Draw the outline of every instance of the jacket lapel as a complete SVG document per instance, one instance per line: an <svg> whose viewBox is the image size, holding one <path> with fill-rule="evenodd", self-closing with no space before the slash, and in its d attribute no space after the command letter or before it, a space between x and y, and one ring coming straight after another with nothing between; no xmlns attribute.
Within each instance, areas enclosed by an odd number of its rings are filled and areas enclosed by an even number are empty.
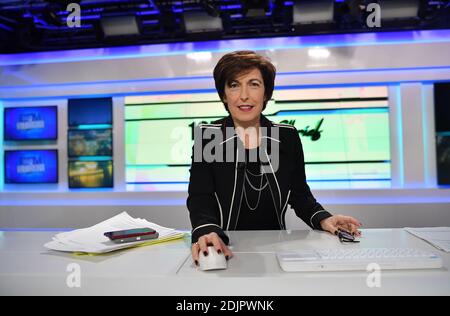
<svg viewBox="0 0 450 316"><path fill-rule="evenodd" d="M229 161L232 156L232 163L225 163L226 167L226 175L233 174L233 187L231 188L229 200L230 202L228 215L224 223L224 230L235 230L237 223L240 207L242 203L244 182L245 180L245 150L242 143L238 137L234 129L234 123L230 115L224 119L222 126L224 138L224 146L223 150L226 161Z"/></svg>
<svg viewBox="0 0 450 316"><path fill-rule="evenodd" d="M224 119L222 124L224 139L223 149L225 157L233 157L233 163L225 163L227 174L233 174L233 187L230 193L230 203L228 215L224 222L224 230L235 230L239 216L240 209L242 204L243 193L245 177L245 148L234 130L234 123L230 115ZM278 159L281 159L282 151L282 146L278 133L272 133L272 123L263 115L261 115L261 126L265 127L264 132L262 146L262 151L263 169L267 179L274 203L274 207L280 220L280 224L284 222L281 217L282 207L282 198L280 185L277 178L276 172L273 168L272 162L270 158L272 153L275 155L279 154ZM233 134L227 128L232 128ZM233 146L227 145L231 141ZM229 152L231 149L232 153Z"/></svg>
<svg viewBox="0 0 450 316"><path fill-rule="evenodd" d="M263 168L266 178L268 182L274 205L274 207L280 222L285 229L282 217L281 219L282 207L282 196L280 184L277 177L277 165L274 166L274 159L278 159L278 165L281 161L282 157L282 145L280 138L279 132L279 128L275 128L269 120L265 116L261 116L261 126L265 127L265 131L267 131L266 140L267 147L264 151L265 156L265 160Z"/></svg>

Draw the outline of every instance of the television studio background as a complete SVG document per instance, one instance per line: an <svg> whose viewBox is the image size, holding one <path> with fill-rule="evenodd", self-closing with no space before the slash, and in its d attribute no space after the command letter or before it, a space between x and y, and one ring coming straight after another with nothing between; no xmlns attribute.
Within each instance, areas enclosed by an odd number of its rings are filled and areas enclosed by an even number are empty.
<svg viewBox="0 0 450 316"><path fill-rule="evenodd" d="M450 17L448 1L378 1L382 9L379 22L367 7L372 1L200 0L139 0L25 1L2 0L0 6L0 229L5 230L72 228L88 227L123 211L169 227L190 230L186 203L193 130L200 122L211 122L227 115L215 90L211 71L222 55L230 51L248 49L269 57L277 68L276 88L264 114L274 122L294 125L299 131L304 148L308 182L317 200L333 213L350 215L360 219L366 228L450 226ZM291 209L286 215L288 229L307 229Z"/></svg>

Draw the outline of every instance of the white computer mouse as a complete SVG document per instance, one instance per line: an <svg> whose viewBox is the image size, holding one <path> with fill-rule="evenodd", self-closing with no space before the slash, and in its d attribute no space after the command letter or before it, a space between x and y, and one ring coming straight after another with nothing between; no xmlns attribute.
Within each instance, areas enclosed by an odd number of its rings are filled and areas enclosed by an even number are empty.
<svg viewBox="0 0 450 316"><path fill-rule="evenodd" d="M223 269L227 269L227 261L223 253L219 254L213 246L209 246L208 249L208 255L206 256L201 252L200 251L199 258L199 266L202 271L216 270Z"/></svg>

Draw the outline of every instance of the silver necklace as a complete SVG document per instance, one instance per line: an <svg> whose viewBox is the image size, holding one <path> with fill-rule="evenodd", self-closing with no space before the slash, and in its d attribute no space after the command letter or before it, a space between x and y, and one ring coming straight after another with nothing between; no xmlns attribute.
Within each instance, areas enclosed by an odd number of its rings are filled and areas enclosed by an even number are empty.
<svg viewBox="0 0 450 316"><path fill-rule="evenodd" d="M244 196L247 206L250 210L251 211L253 211L257 209L259 205L262 191L264 190L268 183L267 181L263 187L263 173L261 173L261 179L259 188L254 187L250 181L247 174L248 170L247 170L245 174L245 178L248 183L253 190L258 191L258 197L256 205L257 206L251 207L247 197L247 189L245 183L244 186ZM249 172L249 173L253 175L253 174Z"/></svg>
<svg viewBox="0 0 450 316"><path fill-rule="evenodd" d="M263 175L262 171L260 174L254 174L247 169L247 171L246 169L247 173L253 176L258 177Z"/></svg>
<svg viewBox="0 0 450 316"><path fill-rule="evenodd" d="M262 185L263 179L262 174L261 176L261 180L260 187L258 188L252 185L252 184L247 174L245 174L245 177L247 182L253 190L258 191L262 191L266 187L268 183L266 182L263 187Z"/></svg>

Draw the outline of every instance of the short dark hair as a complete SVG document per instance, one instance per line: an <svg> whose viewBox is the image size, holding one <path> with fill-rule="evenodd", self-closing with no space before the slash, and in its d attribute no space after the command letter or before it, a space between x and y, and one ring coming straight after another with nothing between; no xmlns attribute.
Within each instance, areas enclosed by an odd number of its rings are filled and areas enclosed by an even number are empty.
<svg viewBox="0 0 450 316"><path fill-rule="evenodd" d="M265 89L265 99L263 105L263 111L266 107L267 103L272 97L276 72L276 68L267 58L257 54L253 51L249 51L237 51L226 54L221 58L215 67L213 73L215 82L215 86L220 98L224 104L224 106L228 112L228 104L224 102L225 86L233 81L240 75L251 71L256 68L259 69L263 78Z"/></svg>

